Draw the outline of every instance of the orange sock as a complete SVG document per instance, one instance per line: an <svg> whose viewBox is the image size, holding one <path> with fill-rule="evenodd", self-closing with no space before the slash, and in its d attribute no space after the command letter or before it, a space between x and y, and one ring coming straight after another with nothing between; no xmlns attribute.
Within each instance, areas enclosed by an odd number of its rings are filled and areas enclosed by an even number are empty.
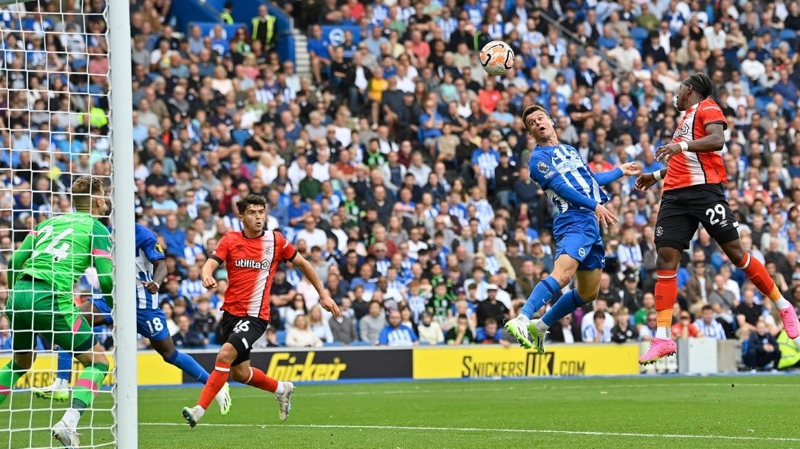
<svg viewBox="0 0 800 449"><path fill-rule="evenodd" d="M277 391L278 385L278 381L270 377L266 376L264 372L256 368L250 367L251 375L249 380L245 383L254 387L273 393Z"/></svg>
<svg viewBox="0 0 800 449"><path fill-rule="evenodd" d="M210 374L208 379L203 389L198 403L203 409L207 409L211 403L227 381L230 373L231 364L216 363L214 370Z"/></svg>
<svg viewBox="0 0 800 449"><path fill-rule="evenodd" d="M658 328L669 328L672 323L672 311L677 298L677 270L657 270L657 281L655 287L655 306L657 313L657 323Z"/></svg>
<svg viewBox="0 0 800 449"><path fill-rule="evenodd" d="M758 259L752 257L749 253L745 253L745 256L737 267L743 270L750 280L762 294L768 297L774 302L779 301L782 297L781 292L775 284L773 280L769 275L764 266Z"/></svg>

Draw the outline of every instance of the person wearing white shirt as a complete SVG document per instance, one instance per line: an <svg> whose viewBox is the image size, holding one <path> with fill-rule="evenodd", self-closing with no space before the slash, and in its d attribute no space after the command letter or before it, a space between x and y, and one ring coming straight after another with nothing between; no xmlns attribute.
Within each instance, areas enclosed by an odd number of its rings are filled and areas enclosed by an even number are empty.
<svg viewBox="0 0 800 449"><path fill-rule="evenodd" d="M612 315L607 312L607 303L605 299L601 298L597 298L594 302L594 310L584 315L581 322L581 334L585 337L588 331L590 336L592 331L587 329L595 327L594 317L596 313L601 313L605 315L604 328L604 333L608 332L608 339L610 342L611 330L614 325L614 320Z"/></svg>
<svg viewBox="0 0 800 449"><path fill-rule="evenodd" d="M701 317L696 320L695 324L702 335L706 337L722 341L727 339L724 329L720 323L714 319L714 313L712 307L708 305L704 305L701 310Z"/></svg>
<svg viewBox="0 0 800 449"><path fill-rule="evenodd" d="M329 153L327 148L320 148L317 155L317 161L313 165L312 174L313 178L319 180L317 181L324 182L330 180L330 172Z"/></svg>
<svg viewBox="0 0 800 449"><path fill-rule="evenodd" d="M305 225L303 229L298 232L294 241L305 240L307 249L310 249L316 246L322 249L326 247L327 239L327 235L323 230L316 228L317 223L315 218L310 216L304 221Z"/></svg>

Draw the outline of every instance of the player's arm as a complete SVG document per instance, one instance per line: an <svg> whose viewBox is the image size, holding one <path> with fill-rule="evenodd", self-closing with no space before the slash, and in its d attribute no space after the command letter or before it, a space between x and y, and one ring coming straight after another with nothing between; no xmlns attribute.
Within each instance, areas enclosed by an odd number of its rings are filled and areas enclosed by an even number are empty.
<svg viewBox="0 0 800 449"><path fill-rule="evenodd" d="M294 264L303 274L306 278L313 286L320 296L320 305L326 310L332 313L336 318L341 314L338 307L327 292L313 267L304 257L295 251L293 256L288 260Z"/></svg>
<svg viewBox="0 0 800 449"><path fill-rule="evenodd" d="M157 293L164 280L168 274L168 269L165 260L165 251L158 241L156 236L151 230L147 230L142 233L137 233L137 240L143 235L143 240L139 245L139 249L144 251L146 257L153 265L153 280L150 282L144 282L145 288L152 294Z"/></svg>
<svg viewBox="0 0 800 449"><path fill-rule="evenodd" d="M18 272L22 270L27 260L31 258L34 246L35 235L35 231L28 234L18 249L13 252L11 257L8 262L7 275L9 290L13 290Z"/></svg>
<svg viewBox="0 0 800 449"><path fill-rule="evenodd" d="M213 275L216 271L221 265L222 261L214 255L211 255L204 264L201 271L201 277L203 286L207 289L211 289L216 288L217 284L215 279Z"/></svg>
<svg viewBox="0 0 800 449"><path fill-rule="evenodd" d="M593 174L593 175L599 186L605 186L619 179L623 176L623 170L619 167L612 170L600 173Z"/></svg>
<svg viewBox="0 0 800 449"><path fill-rule="evenodd" d="M679 142L662 146L658 148L655 155L656 160L668 162L671 157L683 151L698 153L717 152L722 150L725 144L724 129L725 129L724 122L719 121L715 121L705 124L706 136L696 140Z"/></svg>
<svg viewBox="0 0 800 449"><path fill-rule="evenodd" d="M602 204L580 193L564 181L559 178L558 182L550 182L549 189L553 191L571 204L585 208L594 211L599 221L607 225L613 224L618 222L618 217L612 213Z"/></svg>

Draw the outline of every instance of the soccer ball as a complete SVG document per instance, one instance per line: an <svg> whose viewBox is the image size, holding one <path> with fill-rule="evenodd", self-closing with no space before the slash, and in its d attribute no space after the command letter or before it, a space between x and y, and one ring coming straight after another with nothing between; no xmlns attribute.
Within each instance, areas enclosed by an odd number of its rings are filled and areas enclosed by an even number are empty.
<svg viewBox="0 0 800 449"><path fill-rule="evenodd" d="M484 69L489 75L496 76L502 75L509 69L513 67L515 62L515 56L511 47L506 43L502 41L492 41L484 46L480 53L480 62Z"/></svg>

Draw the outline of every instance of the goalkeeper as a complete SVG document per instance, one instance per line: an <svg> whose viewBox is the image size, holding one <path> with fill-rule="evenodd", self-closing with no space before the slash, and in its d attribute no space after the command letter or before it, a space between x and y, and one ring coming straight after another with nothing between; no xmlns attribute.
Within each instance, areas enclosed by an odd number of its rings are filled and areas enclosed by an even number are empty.
<svg viewBox="0 0 800 449"><path fill-rule="evenodd" d="M113 287L110 235L106 227L94 217L104 216L108 208L106 194L100 179L85 176L77 179L72 186L71 193L74 212L58 216L40 223L24 240L20 248L12 254L7 273L10 295L5 312L11 325L14 355L12 361L0 369L0 404L6 399L17 382L31 367L33 363L36 333L41 334L55 344L74 353L77 359L84 367L75 385L71 404L60 421L52 427L52 436L67 448L79 447L77 426L82 414L92 403L108 372L109 362L101 345L95 341L91 326L83 317L73 300L73 286L91 265L96 269L101 290L110 304L114 304L111 295Z"/></svg>

